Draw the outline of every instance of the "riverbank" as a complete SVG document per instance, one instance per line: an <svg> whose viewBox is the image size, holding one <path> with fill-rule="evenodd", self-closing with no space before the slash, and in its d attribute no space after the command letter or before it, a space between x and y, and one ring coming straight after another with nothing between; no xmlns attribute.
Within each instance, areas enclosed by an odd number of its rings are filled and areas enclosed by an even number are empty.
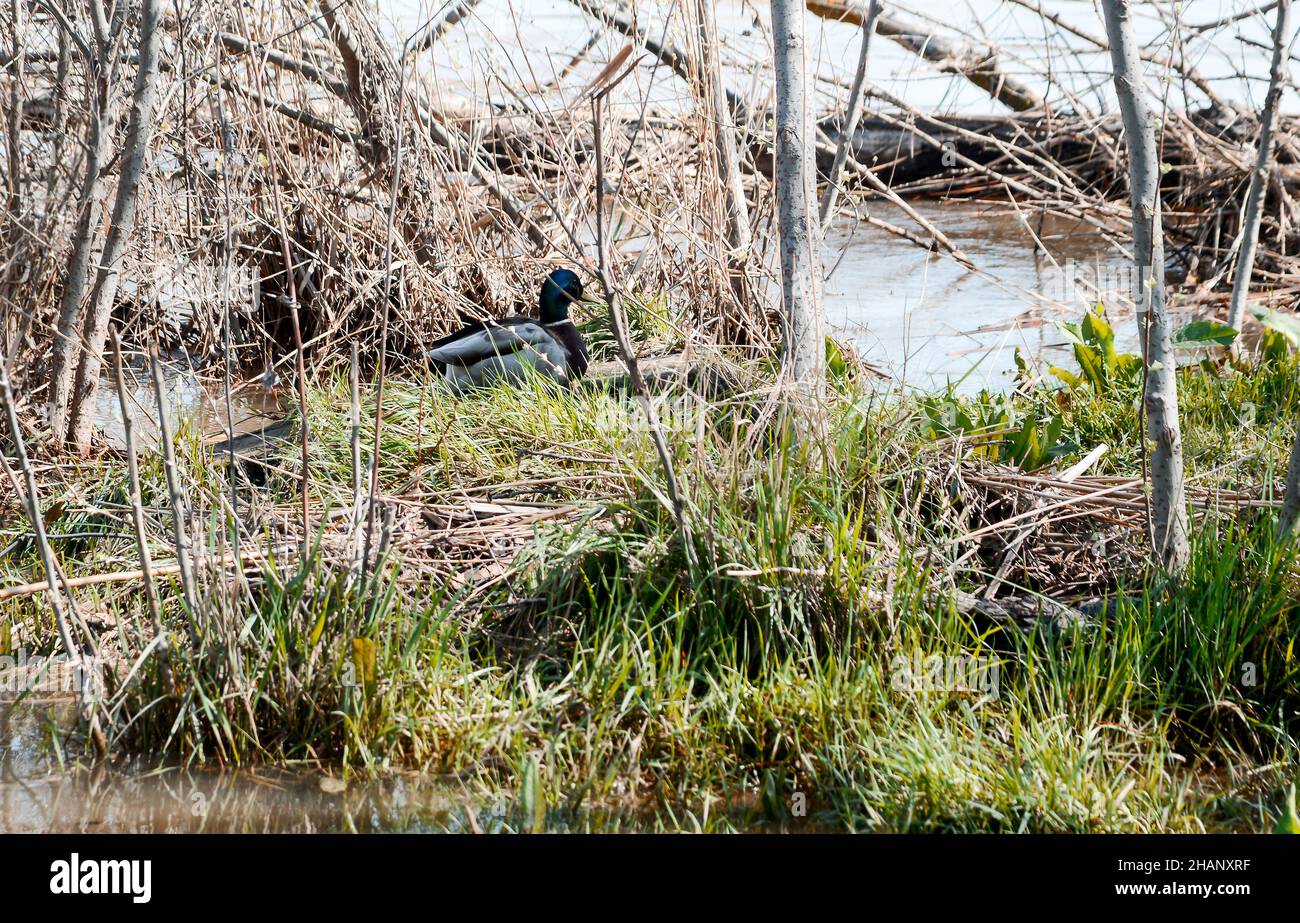
<svg viewBox="0 0 1300 923"><path fill-rule="evenodd" d="M684 540L643 417L626 394L606 388L503 388L457 399L412 366L388 380L370 565L364 568L365 486L354 494L351 384L342 366L308 390L308 522L302 529L300 429L241 460L233 495L222 455L185 427L177 439L193 575L188 591L166 569L175 556L170 494L160 458L141 449L143 509L168 649L156 645L143 578L117 579L140 569L121 454L38 468L50 541L70 578L118 576L74 591L78 612L111 669L98 706L112 756L199 767L282 767L362 780L402 770L455 778L473 801L504 803L510 829L629 811L639 829L772 825L864 830L1173 831L1273 829L1297 769L1296 548L1274 543L1272 510L1300 403L1297 357L1279 343L1248 369L1215 354L1182 370L1179 390L1196 527L1191 567L1175 586L1145 569L1135 381L1114 366L1109 378L1066 385L1046 369L1027 368L1013 393L965 396L895 391L837 351L823 442L793 446L770 402L773 368L712 353L691 356L695 374L661 384L658 399L687 512ZM7 650L54 655L59 645L41 594L3 598ZM10 586L38 579L37 553L7 485L2 578ZM373 390L361 387L360 470L372 451ZM66 761L94 761L82 735L56 741Z"/></svg>

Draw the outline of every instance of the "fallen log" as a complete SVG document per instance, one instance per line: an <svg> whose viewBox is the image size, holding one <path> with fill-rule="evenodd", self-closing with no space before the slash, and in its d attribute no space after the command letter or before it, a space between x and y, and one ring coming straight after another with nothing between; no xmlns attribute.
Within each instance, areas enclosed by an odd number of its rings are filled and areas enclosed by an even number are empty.
<svg viewBox="0 0 1300 923"><path fill-rule="evenodd" d="M877 33L894 41L946 72L960 75L985 91L994 99L1019 112L1034 110L1046 111L1046 103L1035 90L1003 71L998 62L997 53L993 48L977 49L962 47L937 33L931 28L890 9L881 14L876 25ZM805 0L808 10L821 18L862 26L867 13L867 5L850 0Z"/></svg>

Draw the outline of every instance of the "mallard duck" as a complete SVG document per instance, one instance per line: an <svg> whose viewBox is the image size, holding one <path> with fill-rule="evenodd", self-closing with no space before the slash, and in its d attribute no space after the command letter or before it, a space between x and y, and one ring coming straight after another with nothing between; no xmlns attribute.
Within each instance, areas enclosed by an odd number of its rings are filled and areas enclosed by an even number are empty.
<svg viewBox="0 0 1300 923"><path fill-rule="evenodd" d="M497 320L477 321L435 342L426 357L456 390L485 385L499 380L520 381L532 370L566 386L582 377L588 367L588 355L584 341L569 316L570 304L583 300L583 285L578 275L569 269L557 269L550 273L541 287L538 319L522 316L512 316Z"/></svg>

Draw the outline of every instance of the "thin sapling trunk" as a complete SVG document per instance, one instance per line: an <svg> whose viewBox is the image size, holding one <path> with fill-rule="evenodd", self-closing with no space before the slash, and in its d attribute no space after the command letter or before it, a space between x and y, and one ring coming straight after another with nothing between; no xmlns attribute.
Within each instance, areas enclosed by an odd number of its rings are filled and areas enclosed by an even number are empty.
<svg viewBox="0 0 1300 923"><path fill-rule="evenodd" d="M1164 257L1160 216L1159 183L1160 174L1154 114L1147 99L1128 0L1102 0L1114 69L1113 74L1129 152L1129 174L1137 287L1133 294L1137 307L1145 371L1144 409L1151 448L1150 512L1154 550L1165 571L1174 575L1186 565L1189 556L1188 525L1176 381L1176 363L1170 322L1165 303Z"/></svg>

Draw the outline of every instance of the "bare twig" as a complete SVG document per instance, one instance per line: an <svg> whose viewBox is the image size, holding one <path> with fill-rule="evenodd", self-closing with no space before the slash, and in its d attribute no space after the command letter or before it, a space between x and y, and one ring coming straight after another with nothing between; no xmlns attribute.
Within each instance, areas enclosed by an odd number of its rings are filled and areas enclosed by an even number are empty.
<svg viewBox="0 0 1300 923"><path fill-rule="evenodd" d="M824 225L833 209L839 188L840 177L857 129L862 110L863 90L866 82L871 39L882 10L880 0L871 0L869 11L863 22L861 43L857 67L843 120L828 183L820 207L820 219Z"/></svg>
<svg viewBox="0 0 1300 923"><path fill-rule="evenodd" d="M198 595L190 559L190 544L188 534L189 509L175 454L174 439L168 413L166 384L157 354L151 353L149 360L158 413L158 429L169 499L172 511L172 525L178 574L191 628L192 638L197 649L198 635L195 627L200 613Z"/></svg>
<svg viewBox="0 0 1300 923"><path fill-rule="evenodd" d="M1277 17L1273 33L1273 50L1269 86L1261 118L1256 160L1251 174L1243 221L1240 250L1238 255L1227 325L1239 331L1242 325L1253 272L1260 225L1263 217L1262 201L1269 173L1279 104L1289 77L1288 53L1293 37L1290 26L1292 0L1281 0L1277 5Z"/></svg>
<svg viewBox="0 0 1300 923"><path fill-rule="evenodd" d="M672 455L666 440L655 403L651 399L633 346L628 335L617 288L612 281L604 219L606 187L603 152L602 103L611 86L594 94L592 100L596 154L596 219L597 269L620 357L628 370L639 405L646 416L652 441L664 473L666 486L680 534L689 570L693 577L698 574L698 563L693 534L685 501L681 492Z"/></svg>
<svg viewBox="0 0 1300 923"><path fill-rule="evenodd" d="M120 341L116 329L111 329L110 339L114 360L114 369L127 458L128 494L140 563L140 570L151 624L158 643L157 649L164 685L170 690L172 686L170 659L170 644L164 628L152 567L152 559L146 534L133 423L125 382Z"/></svg>

